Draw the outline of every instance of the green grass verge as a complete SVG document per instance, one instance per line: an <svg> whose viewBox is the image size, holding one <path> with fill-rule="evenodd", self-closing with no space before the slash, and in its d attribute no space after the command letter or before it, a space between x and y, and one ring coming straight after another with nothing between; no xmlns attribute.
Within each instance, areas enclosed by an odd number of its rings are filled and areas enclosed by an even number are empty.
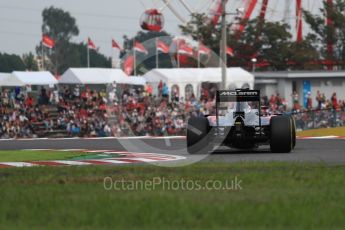
<svg viewBox="0 0 345 230"><path fill-rule="evenodd" d="M18 150L14 151L0 151L0 162L8 162L29 161L34 161L63 160L72 159L70 158L81 156L85 156L90 155L90 153L78 152L50 151L31 151Z"/></svg>
<svg viewBox="0 0 345 230"><path fill-rule="evenodd" d="M332 166L296 163L245 163L227 164L204 163L180 168L164 168L146 165L138 166L74 167L47 167L0 169L0 229L155 229L244 229L318 229L343 228L345 224L345 192L345 166ZM241 182L242 190L194 190L188 191L183 189L169 190L166 185L158 185L150 190L141 189L133 190L105 190L103 183L105 177L111 177L114 182L123 180L136 182L151 181L155 178L171 182L184 180L198 182L203 185L209 181L218 181L223 184L237 177Z"/></svg>
<svg viewBox="0 0 345 230"><path fill-rule="evenodd" d="M297 131L297 136L302 137L312 137L329 136L345 136L345 127L340 127L336 128L329 128L319 129L309 130L298 132Z"/></svg>

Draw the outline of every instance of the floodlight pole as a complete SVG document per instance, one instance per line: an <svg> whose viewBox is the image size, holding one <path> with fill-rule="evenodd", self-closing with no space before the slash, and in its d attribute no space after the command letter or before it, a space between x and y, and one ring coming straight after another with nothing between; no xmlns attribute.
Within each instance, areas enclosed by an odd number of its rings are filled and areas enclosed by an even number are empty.
<svg viewBox="0 0 345 230"><path fill-rule="evenodd" d="M87 68L90 68L90 49L88 44L87 47Z"/></svg>
<svg viewBox="0 0 345 230"><path fill-rule="evenodd" d="M133 57L134 61L133 62L133 66L134 76L137 76L136 65L137 65L136 62L136 55L137 57L136 52L136 46L135 48L136 41L134 37L133 42Z"/></svg>
<svg viewBox="0 0 345 230"><path fill-rule="evenodd" d="M159 56L158 47L158 39L157 36L155 40L156 52L156 69L160 68L159 67L159 58L158 54Z"/></svg>
<svg viewBox="0 0 345 230"><path fill-rule="evenodd" d="M44 57L45 59L44 54L44 46L42 41L42 70L45 71L45 66Z"/></svg>
<svg viewBox="0 0 345 230"><path fill-rule="evenodd" d="M222 90L226 90L227 88L226 84L227 80L227 55L226 51L227 45L227 34L226 15L226 0L222 0L222 12L221 27L222 29L220 46L221 54L221 60L222 78L222 84L221 88Z"/></svg>

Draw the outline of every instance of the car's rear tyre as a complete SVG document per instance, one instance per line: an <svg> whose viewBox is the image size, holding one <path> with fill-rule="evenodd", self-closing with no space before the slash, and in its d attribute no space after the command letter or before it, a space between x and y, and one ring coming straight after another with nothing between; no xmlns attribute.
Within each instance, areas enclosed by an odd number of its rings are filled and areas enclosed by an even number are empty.
<svg viewBox="0 0 345 230"><path fill-rule="evenodd" d="M210 127L208 119L204 117L193 117L188 120L187 129L187 151L191 154L207 154L210 149L210 147L208 138L208 134L210 131L211 127Z"/></svg>
<svg viewBox="0 0 345 230"><path fill-rule="evenodd" d="M270 146L271 152L276 153L290 153L293 148L293 126L291 118L288 116L274 116L276 117L272 117L270 127L271 132L270 135Z"/></svg>
<svg viewBox="0 0 345 230"><path fill-rule="evenodd" d="M292 128L292 145L293 149L295 148L296 144L296 129L295 120L293 116L289 117L291 118Z"/></svg>

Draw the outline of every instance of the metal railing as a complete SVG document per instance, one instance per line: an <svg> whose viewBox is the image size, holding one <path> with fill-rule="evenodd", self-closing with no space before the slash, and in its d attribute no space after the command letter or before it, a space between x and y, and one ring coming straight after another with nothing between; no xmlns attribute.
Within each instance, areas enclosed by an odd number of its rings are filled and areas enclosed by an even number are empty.
<svg viewBox="0 0 345 230"><path fill-rule="evenodd" d="M345 126L345 112L344 108L341 110L330 109L314 110L299 112L292 112L291 114L295 119L296 125L296 129L299 130L303 130L314 129L323 128L336 127Z"/></svg>

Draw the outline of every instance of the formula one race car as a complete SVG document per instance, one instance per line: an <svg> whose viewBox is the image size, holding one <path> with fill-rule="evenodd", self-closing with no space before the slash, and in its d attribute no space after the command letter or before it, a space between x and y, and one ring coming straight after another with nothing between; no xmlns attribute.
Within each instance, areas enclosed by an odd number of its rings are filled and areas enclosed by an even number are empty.
<svg viewBox="0 0 345 230"><path fill-rule="evenodd" d="M269 145L271 152L278 153L289 153L295 146L296 142L295 123L293 117L279 114L273 115L261 115L260 90L238 89L237 90L217 91L216 98L216 116L198 117L193 117L189 119L187 127L187 149L190 154L198 154L207 153L221 146L226 146L232 148L249 150L257 148L261 145Z"/></svg>

